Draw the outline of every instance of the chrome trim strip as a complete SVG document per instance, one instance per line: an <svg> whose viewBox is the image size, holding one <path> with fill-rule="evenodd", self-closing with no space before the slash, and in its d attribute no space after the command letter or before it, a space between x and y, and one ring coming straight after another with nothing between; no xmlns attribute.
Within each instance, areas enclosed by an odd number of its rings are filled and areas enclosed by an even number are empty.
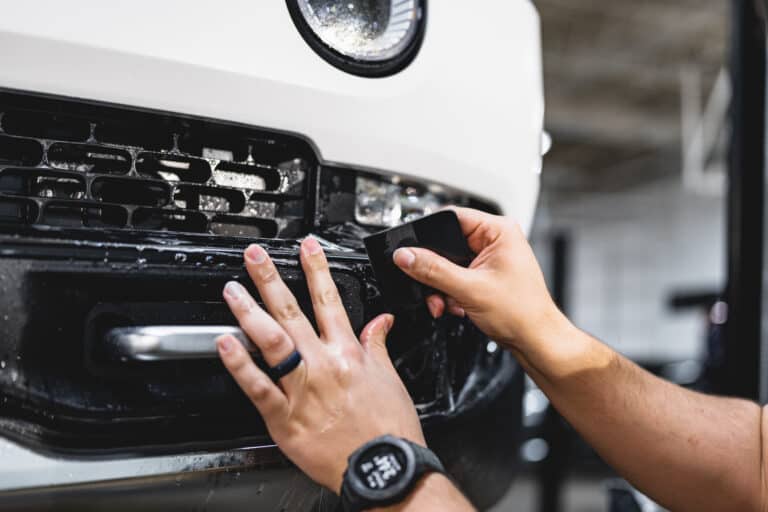
<svg viewBox="0 0 768 512"><path fill-rule="evenodd" d="M249 352L258 353L258 349L251 343L241 329L226 325L213 326L167 325L162 326L122 327L110 329L105 336L105 342L116 358L122 361L151 361L214 358L218 357L215 341L217 337L227 334L234 336Z"/></svg>
<svg viewBox="0 0 768 512"><path fill-rule="evenodd" d="M258 447L251 447L218 452L204 452L152 457L77 459L44 455L30 450L5 438L0 437L0 493L24 489L81 484L123 479L140 478L215 470L246 470L255 466L263 467L270 464L274 466L283 464L284 458L275 444Z"/></svg>

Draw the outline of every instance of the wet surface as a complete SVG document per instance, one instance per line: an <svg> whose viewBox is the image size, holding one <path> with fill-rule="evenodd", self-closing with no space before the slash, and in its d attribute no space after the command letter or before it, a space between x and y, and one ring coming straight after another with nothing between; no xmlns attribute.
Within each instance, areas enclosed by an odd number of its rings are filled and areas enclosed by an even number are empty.
<svg viewBox="0 0 768 512"><path fill-rule="evenodd" d="M0 441L0 456L11 457L18 462L14 470L0 468L0 480L17 490L0 490L0 509L20 510L118 510L124 504L126 510L275 510L303 512L319 512L335 510L336 496L312 483L296 469L274 448L249 448L218 453L194 453L164 457L81 459L48 459ZM426 426L426 433L429 444L437 453L454 479L481 510L488 508L502 498L517 471L515 464L517 445L514 433L520 420L519 388L522 378L507 385L497 401L452 424ZM38 481L39 487L28 487Z"/></svg>
<svg viewBox="0 0 768 512"><path fill-rule="evenodd" d="M224 282L237 279L257 295L242 265L242 250L254 240L267 249L310 320L313 314L297 254L302 238L313 232L327 252L331 269L354 328L359 331L368 320L387 310L363 248L362 237L378 229L354 224L356 171L319 166L313 149L302 138L206 121L85 104L49 112L57 100L0 94L0 323L0 434L20 445L0 444L0 451L40 469L13 480L2 476L19 468L0 464L0 501L39 510L55 503L63 509L104 509L104 503L131 497L131 508L144 499L148 509L217 509L242 500L248 491L255 504L279 510L313 510L332 501L293 469L273 447L261 419L216 359L154 366L133 366L104 357L103 334L112 327L177 323L181 325L235 324L220 295ZM499 458L509 458L510 432L518 427L520 393L513 390L521 372L509 356L487 349L489 340L467 321L449 317L435 322L423 311L397 321L388 346L431 438L447 465L472 488L472 481ZM497 423L502 435L477 434L477 422ZM512 410L497 408L511 388ZM473 198L457 195L457 203L474 206ZM35 491L10 490L14 481Z"/></svg>
<svg viewBox="0 0 768 512"><path fill-rule="evenodd" d="M218 360L147 366L116 365L99 352L105 331L117 326L176 324L234 324L234 320L220 298L225 281L237 279L257 295L242 266L242 249L216 250L206 247L128 244L12 237L4 239L0 253L0 283L4 283L2 359L6 366L0 372L4 408L0 412L0 429L11 437L49 450L80 451L107 450L173 451L175 446L236 446L246 442L269 442L259 416L234 386ZM485 351L487 339L467 321L447 317L435 323L425 315L418 330L412 322L397 321L389 344L395 363L426 422L456 417L492 398L517 370L502 354ZM355 330L385 309L366 258L359 254L329 252L330 266ZM296 251L299 241L271 243L264 243L310 319L312 310Z"/></svg>

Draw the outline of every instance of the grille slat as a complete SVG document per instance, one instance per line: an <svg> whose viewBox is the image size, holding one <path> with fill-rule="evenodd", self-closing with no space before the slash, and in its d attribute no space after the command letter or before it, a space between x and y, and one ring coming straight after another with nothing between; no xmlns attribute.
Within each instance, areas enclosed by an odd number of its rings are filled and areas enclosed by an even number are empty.
<svg viewBox="0 0 768 512"><path fill-rule="evenodd" d="M275 191L280 188L282 181L282 177L279 171L272 167L233 163L232 162L220 161L213 172L213 180L217 185L228 186L236 186L236 183L241 182L247 183L247 188L264 191Z"/></svg>
<svg viewBox="0 0 768 512"><path fill-rule="evenodd" d="M35 222L38 216L39 209L37 203L30 199L10 197L0 197L0 222L10 222L16 224L31 224Z"/></svg>
<svg viewBox="0 0 768 512"><path fill-rule="evenodd" d="M59 200L44 203L41 222L47 225L63 227L114 228L122 228L126 225L128 214L124 207L117 205L111 205L97 202L79 201L64 201Z"/></svg>
<svg viewBox="0 0 768 512"><path fill-rule="evenodd" d="M54 143L47 149L47 160L51 167L74 170L91 173L108 174L126 174L130 171L132 163L131 154L127 151L102 145L69 143Z"/></svg>
<svg viewBox="0 0 768 512"><path fill-rule="evenodd" d="M178 207L183 208L211 212L241 213L245 207L246 199L245 195L242 190L228 188L185 184L177 187L174 196L174 202Z"/></svg>
<svg viewBox="0 0 768 512"><path fill-rule="evenodd" d="M313 202L309 179L317 170L317 158L307 142L294 136L233 124L32 95L0 92L0 222L5 224L32 225L89 229L129 229L135 231L205 234L216 237L296 237L307 233L312 224Z"/></svg>
<svg viewBox="0 0 768 512"><path fill-rule="evenodd" d="M36 165L41 162L43 155L43 147L37 140L0 134L0 164L19 165L25 166L30 165Z"/></svg>
<svg viewBox="0 0 768 512"><path fill-rule="evenodd" d="M211 227L212 231L220 235L235 236L244 236L260 238L271 238L277 235L278 229L278 223L273 219L253 217L254 218L245 218L236 216L224 215L216 215L211 221Z"/></svg>
<svg viewBox="0 0 768 512"><path fill-rule="evenodd" d="M0 171L0 192L12 195L41 197L46 198L52 197L59 198L79 199L85 197L86 191L86 182L83 176L72 172L41 168L7 168Z"/></svg>
<svg viewBox="0 0 768 512"><path fill-rule="evenodd" d="M9 109L4 109L2 120L3 132L13 135L70 141L87 141L91 132L88 120L53 112L14 110L12 104Z"/></svg>
<svg viewBox="0 0 768 512"><path fill-rule="evenodd" d="M160 207L167 205L170 201L171 193L171 187L167 182L159 180L146 180L130 178L96 177L91 184L91 196L101 201L121 204Z"/></svg>
<svg viewBox="0 0 768 512"><path fill-rule="evenodd" d="M132 225L137 228L158 231L175 231L201 233L208 231L208 218L203 214L197 211L181 210L170 210L146 208L139 208L134 211L132 218Z"/></svg>
<svg viewBox="0 0 768 512"><path fill-rule="evenodd" d="M139 175L169 181L188 181L200 183L207 183L211 177L211 170L209 161L171 153L141 153L137 156L136 169Z"/></svg>

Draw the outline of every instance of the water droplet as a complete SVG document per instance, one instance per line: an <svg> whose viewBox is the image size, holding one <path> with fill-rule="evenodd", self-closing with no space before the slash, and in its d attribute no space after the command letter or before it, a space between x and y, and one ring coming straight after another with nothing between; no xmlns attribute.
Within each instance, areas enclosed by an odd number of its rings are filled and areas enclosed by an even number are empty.
<svg viewBox="0 0 768 512"><path fill-rule="evenodd" d="M206 264L213 265L215 261L214 257L209 255L210 256L206 256L205 259Z"/></svg>
<svg viewBox="0 0 768 512"><path fill-rule="evenodd" d="M5 360L1 360L3 361L0 361L0 369L4 369L6 367L6 363Z"/></svg>
<svg viewBox="0 0 768 512"><path fill-rule="evenodd" d="M11 375L11 381L15 383L18 379L18 374L16 370L12 370Z"/></svg>
<svg viewBox="0 0 768 512"><path fill-rule="evenodd" d="M139 266L141 266L146 265L147 261L147 259L145 258L138 258L136 261Z"/></svg>
<svg viewBox="0 0 768 512"><path fill-rule="evenodd" d="M8 321L9 319L9 315L4 315L3 318L4 321Z"/></svg>
<svg viewBox="0 0 768 512"><path fill-rule="evenodd" d="M174 261L178 263L182 263L186 262L187 258L186 254L182 253L176 253L174 256Z"/></svg>

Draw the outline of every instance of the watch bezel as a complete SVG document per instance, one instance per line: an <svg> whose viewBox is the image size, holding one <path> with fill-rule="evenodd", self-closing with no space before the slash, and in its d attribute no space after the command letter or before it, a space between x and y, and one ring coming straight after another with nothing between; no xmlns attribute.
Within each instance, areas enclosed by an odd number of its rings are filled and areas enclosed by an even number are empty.
<svg viewBox="0 0 768 512"><path fill-rule="evenodd" d="M386 435L375 439L367 443L353 454L349 460L348 469L348 482L353 492L362 498L377 503L396 498L408 490L413 483L416 470L416 456L413 448L407 441L390 435ZM393 445L404 453L406 461L406 466L401 479L391 487L379 490L372 490L359 480L356 469L358 463L362 455L372 448L381 445Z"/></svg>

